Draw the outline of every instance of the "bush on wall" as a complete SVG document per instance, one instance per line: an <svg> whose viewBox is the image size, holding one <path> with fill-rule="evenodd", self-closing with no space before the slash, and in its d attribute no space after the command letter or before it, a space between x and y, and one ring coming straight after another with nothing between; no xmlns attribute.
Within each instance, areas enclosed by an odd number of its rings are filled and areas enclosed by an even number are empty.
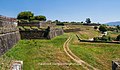
<svg viewBox="0 0 120 70"><path fill-rule="evenodd" d="M118 35L116 39L118 41L120 41L120 35Z"/></svg>
<svg viewBox="0 0 120 70"><path fill-rule="evenodd" d="M33 22L46 21L46 17L42 15L38 16L34 16L34 15L35 14L30 11L23 11L25 12L20 12L17 17L18 20L20 20L18 21L22 23L23 21L23 23L30 22L30 21Z"/></svg>
<svg viewBox="0 0 120 70"><path fill-rule="evenodd" d="M109 36L104 35L101 37L96 37L95 36L94 41L104 41L109 42L107 41L112 41L112 38Z"/></svg>

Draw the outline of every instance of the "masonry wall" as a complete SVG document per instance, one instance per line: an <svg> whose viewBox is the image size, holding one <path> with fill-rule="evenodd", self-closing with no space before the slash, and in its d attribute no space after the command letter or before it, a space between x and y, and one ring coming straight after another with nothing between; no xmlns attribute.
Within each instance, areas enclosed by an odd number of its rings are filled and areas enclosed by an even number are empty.
<svg viewBox="0 0 120 70"><path fill-rule="evenodd" d="M62 28L57 28L55 29L51 29L48 36L49 39L53 38L60 35L64 34L64 32Z"/></svg>
<svg viewBox="0 0 120 70"><path fill-rule="evenodd" d="M32 30L26 30L28 31L24 30L26 31L20 31L21 39L43 39L44 37L44 35L45 31L41 31L37 30L38 31Z"/></svg>
<svg viewBox="0 0 120 70"><path fill-rule="evenodd" d="M16 32L12 32L4 34L1 34L0 37L0 55L4 54L5 52L11 48L20 40L20 36L18 31Z"/></svg>
<svg viewBox="0 0 120 70"><path fill-rule="evenodd" d="M51 28L49 32L45 30L20 30L21 39L50 39L63 34L64 33L62 28L52 28L52 30Z"/></svg>
<svg viewBox="0 0 120 70"><path fill-rule="evenodd" d="M20 40L20 36L19 29L18 30L14 23L14 20L16 19L11 18L3 17L5 16L0 16L0 56L10 49L11 48Z"/></svg>
<svg viewBox="0 0 120 70"><path fill-rule="evenodd" d="M19 21L18 26L32 26L30 27L34 26L39 27L41 26L41 23L39 22L34 22L24 23L20 23Z"/></svg>
<svg viewBox="0 0 120 70"><path fill-rule="evenodd" d="M48 26L53 27L55 27L57 25L54 23L44 21L40 21L38 22L18 22L18 26L31 26L31 27L35 26L40 28L41 27L47 28Z"/></svg>

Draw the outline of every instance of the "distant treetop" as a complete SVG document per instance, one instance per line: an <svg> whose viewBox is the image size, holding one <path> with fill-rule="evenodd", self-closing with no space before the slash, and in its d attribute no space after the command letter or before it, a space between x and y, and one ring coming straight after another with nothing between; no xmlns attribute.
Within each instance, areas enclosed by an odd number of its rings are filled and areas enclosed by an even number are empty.
<svg viewBox="0 0 120 70"><path fill-rule="evenodd" d="M88 24L92 22L91 21L90 18L86 18L86 21L84 21Z"/></svg>
<svg viewBox="0 0 120 70"><path fill-rule="evenodd" d="M46 17L42 15L36 16L33 15L35 14L30 11L23 11L25 12L20 12L17 17L18 21L19 20L32 21L46 21Z"/></svg>
<svg viewBox="0 0 120 70"><path fill-rule="evenodd" d="M42 15L38 15L40 16L34 16L35 18L35 20L46 21L46 17Z"/></svg>
<svg viewBox="0 0 120 70"><path fill-rule="evenodd" d="M29 11L23 11L25 12L20 12L17 17L17 19L20 19L31 20L29 19L35 15L31 12Z"/></svg>

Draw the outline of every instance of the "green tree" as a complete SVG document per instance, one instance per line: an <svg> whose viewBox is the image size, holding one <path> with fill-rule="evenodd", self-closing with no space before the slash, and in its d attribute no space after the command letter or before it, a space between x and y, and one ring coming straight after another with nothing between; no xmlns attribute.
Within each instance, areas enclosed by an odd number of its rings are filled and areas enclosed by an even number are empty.
<svg viewBox="0 0 120 70"><path fill-rule="evenodd" d="M35 15L31 12L29 11L23 11L25 12L20 12L17 17L17 19L22 20L20 19L29 20Z"/></svg>
<svg viewBox="0 0 120 70"><path fill-rule="evenodd" d="M86 21L84 21L88 24L92 22L91 21L90 18L86 18Z"/></svg>
<svg viewBox="0 0 120 70"><path fill-rule="evenodd" d="M58 20L55 20L56 25L59 25L64 26L64 23L68 23L66 22L62 22Z"/></svg>
<svg viewBox="0 0 120 70"><path fill-rule="evenodd" d="M94 41L112 41L112 38L109 36L104 35L101 37L94 37Z"/></svg>
<svg viewBox="0 0 120 70"><path fill-rule="evenodd" d="M35 16L35 20L44 21L46 21L46 17L41 15L39 16Z"/></svg>
<svg viewBox="0 0 120 70"><path fill-rule="evenodd" d="M55 23L58 24L61 22L57 20L56 21L55 19Z"/></svg>
<svg viewBox="0 0 120 70"><path fill-rule="evenodd" d="M118 41L120 41L120 35L118 35L116 39Z"/></svg>
<svg viewBox="0 0 120 70"><path fill-rule="evenodd" d="M116 27L119 31L120 27L118 24Z"/></svg>
<svg viewBox="0 0 120 70"><path fill-rule="evenodd" d="M103 35L101 39L103 41L112 41L111 37L109 36Z"/></svg>
<svg viewBox="0 0 120 70"><path fill-rule="evenodd" d="M107 29L106 25L101 25L99 28L99 29L102 33L107 31Z"/></svg>

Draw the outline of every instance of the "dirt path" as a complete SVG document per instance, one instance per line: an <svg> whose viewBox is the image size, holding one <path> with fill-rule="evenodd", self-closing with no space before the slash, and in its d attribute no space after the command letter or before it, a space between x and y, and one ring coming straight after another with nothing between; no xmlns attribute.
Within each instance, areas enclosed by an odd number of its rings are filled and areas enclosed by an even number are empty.
<svg viewBox="0 0 120 70"><path fill-rule="evenodd" d="M89 70L99 70L97 69L85 62L79 58L73 53L71 51L68 46L70 41L71 41L72 37L69 37L66 41L63 46L65 53L74 61L83 67L84 69Z"/></svg>

